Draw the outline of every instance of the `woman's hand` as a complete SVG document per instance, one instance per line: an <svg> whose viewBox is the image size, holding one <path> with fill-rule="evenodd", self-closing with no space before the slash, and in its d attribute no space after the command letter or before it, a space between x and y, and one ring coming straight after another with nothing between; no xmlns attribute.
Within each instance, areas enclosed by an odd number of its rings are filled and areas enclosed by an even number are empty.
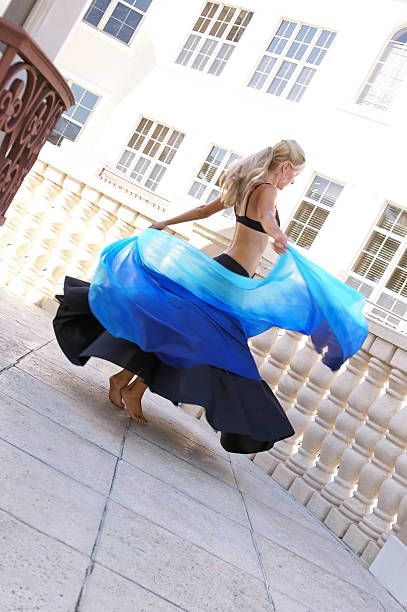
<svg viewBox="0 0 407 612"><path fill-rule="evenodd" d="M287 250L288 246L288 239L285 233L283 232L278 228L277 228L273 232L272 238L274 239L273 247L274 251L278 254L282 254Z"/></svg>
<svg viewBox="0 0 407 612"><path fill-rule="evenodd" d="M150 229L154 229L161 230L165 228L166 227L166 223L164 222L153 222L149 227Z"/></svg>

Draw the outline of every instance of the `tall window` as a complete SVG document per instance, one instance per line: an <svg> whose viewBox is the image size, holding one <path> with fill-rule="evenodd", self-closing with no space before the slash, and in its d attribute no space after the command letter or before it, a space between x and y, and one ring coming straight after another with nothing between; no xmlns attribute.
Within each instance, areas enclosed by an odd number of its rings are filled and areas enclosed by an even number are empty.
<svg viewBox="0 0 407 612"><path fill-rule="evenodd" d="M291 241L304 248L309 249L323 226L331 210L335 204L344 186L320 176L316 176L301 203L296 210L287 228L286 233Z"/></svg>
<svg viewBox="0 0 407 612"><path fill-rule="evenodd" d="M407 309L407 211L389 202L385 208L372 232L360 252L346 282L361 292L378 306L382 306L385 310L374 308L370 311L370 315L385 322L392 327L398 327L401 320L391 314L392 312L400 317L406 317Z"/></svg>
<svg viewBox="0 0 407 612"><path fill-rule="evenodd" d="M202 201L208 202L216 198L220 193L219 180L222 173L232 162L239 158L237 154L217 146L213 146L210 152L200 170L189 191L189 195Z"/></svg>
<svg viewBox="0 0 407 612"><path fill-rule="evenodd" d="M397 33L389 42L373 70L369 76L360 96L358 100L359 104L370 106L386 111L390 108L394 98L403 82L407 80L407 27Z"/></svg>
<svg viewBox="0 0 407 612"><path fill-rule="evenodd" d="M309 25L287 20L283 20L249 82L248 86L257 89L265 91L276 96L281 96L293 101L299 102L304 94L333 41L336 34L328 30Z"/></svg>
<svg viewBox="0 0 407 612"><path fill-rule="evenodd" d="M197 20L178 57L176 63L215 75L220 75L244 32L252 17L253 13L248 11L218 3L208 2Z"/></svg>
<svg viewBox="0 0 407 612"><path fill-rule="evenodd" d="M184 138L184 134L167 126L143 117L137 127L118 163L117 168L132 179L150 189L155 190L173 159Z"/></svg>
<svg viewBox="0 0 407 612"><path fill-rule="evenodd" d="M93 0L83 18L83 21L127 44L130 42L144 15L148 9L152 0Z"/></svg>
<svg viewBox="0 0 407 612"><path fill-rule="evenodd" d="M52 143L59 146L65 138L75 142L88 120L100 97L93 93L74 83L72 83L71 89L75 99L75 104L68 110L63 113L50 135L47 139Z"/></svg>

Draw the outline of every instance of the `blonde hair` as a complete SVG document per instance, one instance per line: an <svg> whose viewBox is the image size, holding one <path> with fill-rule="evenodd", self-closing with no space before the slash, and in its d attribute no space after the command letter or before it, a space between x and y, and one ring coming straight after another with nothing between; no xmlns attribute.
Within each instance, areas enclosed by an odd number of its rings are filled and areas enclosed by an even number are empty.
<svg viewBox="0 0 407 612"><path fill-rule="evenodd" d="M224 171L220 178L221 198L224 207L227 208L235 205L240 207L246 200L252 189L266 178L268 171L273 171L281 163L285 161L290 161L294 167L299 167L305 164L305 156L302 149L295 140L282 140L272 147L267 147L256 153L246 158L235 161Z"/></svg>

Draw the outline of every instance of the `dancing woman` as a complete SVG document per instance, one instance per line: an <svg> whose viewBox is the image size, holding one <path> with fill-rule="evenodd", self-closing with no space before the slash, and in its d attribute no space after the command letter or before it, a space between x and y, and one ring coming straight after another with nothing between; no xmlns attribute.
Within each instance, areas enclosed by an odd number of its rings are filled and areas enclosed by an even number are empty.
<svg viewBox="0 0 407 612"><path fill-rule="evenodd" d="M280 229L276 201L277 192L292 183L303 167L306 159L301 148L294 140L282 140L273 147L268 147L247 158L235 161L220 178L221 196L208 204L200 206L171 219L154 224L140 236L121 240L105 248L92 284L66 277L63 296L58 296L61 305L54 321L54 329L61 348L72 363L83 366L91 356L105 359L125 369L110 378L109 398L119 408L123 402L130 416L138 423L145 423L141 401L146 388L176 403L183 402L204 406L208 423L221 433L221 445L230 452L249 453L270 449L275 441L288 437L294 432L282 408L269 387L261 378L247 344L247 338L275 325L309 333L318 327L314 342L318 351L323 352L327 337L333 338L331 327L326 325L325 303L319 308L306 283L300 283L301 273L295 272L293 283L289 271L283 269L277 284L283 288L285 298L277 300L273 289L251 279L271 236L274 240L273 248L280 255L287 251L287 237ZM166 233L158 232L168 225L205 218L233 205L236 216L235 234L228 249L213 260L190 245ZM346 295L346 304L340 317L335 316L334 325L339 326L345 321L345 333L339 328L340 351L332 351L338 367L361 343L366 333L363 322L353 320L360 295L345 285L338 290ZM338 301L336 294L329 305L334 311ZM269 304L275 302L272 317L268 316ZM329 278L326 283L340 283ZM314 273L309 283L316 282ZM351 321L346 321L349 310Z"/></svg>
<svg viewBox="0 0 407 612"><path fill-rule="evenodd" d="M234 236L228 249L214 260L233 272L248 277L253 276L270 237L274 239L273 248L279 255L287 250L287 237L281 230L279 217L275 202L278 190L283 190L288 184L293 184L295 178L303 168L305 161L304 153L296 142L284 140L273 147L269 147L243 160L235 161L220 179L221 195L210 203L195 208L170 219L152 224L152 228L161 230L170 225L206 218L228 207L234 207L236 218L236 224ZM133 383L129 384L135 374L127 369L122 371L110 377L109 397L114 405L121 408L124 403L131 417L138 423L147 423L142 411L141 400L149 384L139 375Z"/></svg>

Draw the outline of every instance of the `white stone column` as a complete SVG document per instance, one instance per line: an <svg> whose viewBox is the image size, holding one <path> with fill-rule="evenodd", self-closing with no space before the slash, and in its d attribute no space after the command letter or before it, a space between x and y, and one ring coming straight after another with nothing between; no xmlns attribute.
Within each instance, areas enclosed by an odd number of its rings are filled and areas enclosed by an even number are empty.
<svg viewBox="0 0 407 612"><path fill-rule="evenodd" d="M61 248L61 238L64 234L65 227L71 218L74 210L79 200L80 194L82 187L81 183L69 177L65 177L62 184L62 190L56 198L51 208L47 221L48 251L44 256L45 258L41 269L33 280L35 281L32 288L26 294L27 298L37 303L41 303L44 298L53 297L58 283L64 277L74 251L73 249L68 256Z"/></svg>
<svg viewBox="0 0 407 612"><path fill-rule="evenodd" d="M377 504L372 513L367 516L359 525L360 532L367 535L369 540L363 552L362 557L369 565L373 560L391 532L397 533L404 516L407 518L407 452L405 451L396 460L394 473L384 481L380 488ZM398 517L397 523L392 528L393 522L396 516Z"/></svg>
<svg viewBox="0 0 407 612"><path fill-rule="evenodd" d="M288 489L298 474L295 469L295 464L291 460L291 455L296 448L307 426L311 420L334 378L335 373L320 361L317 361L310 371L308 379L306 383L300 390L298 394L296 403L287 410L287 415L296 433L288 439L278 442L270 452L270 454L277 453L286 460L286 463L280 462L277 466L273 473L273 479L277 481L282 487Z"/></svg>
<svg viewBox="0 0 407 612"><path fill-rule="evenodd" d="M278 387L275 391L275 395L286 411L292 406L295 401L300 390L305 383L310 371L319 358L318 354L314 348L309 337L300 349L299 347L289 362L288 369L281 377L278 383Z"/></svg>
<svg viewBox="0 0 407 612"><path fill-rule="evenodd" d="M374 357L370 361L365 381L352 392L349 398L349 403L345 411L338 416L333 432L326 439L321 449L320 462L323 466L330 481L341 461L343 453L354 440L357 429L365 419L370 405L377 399L389 377L390 367L385 363ZM324 486L320 491L313 494L306 506L322 520L325 519L332 506L336 505L342 501L340 497L341 489L337 492L337 488L341 485L334 481ZM376 339L372 346L373 350Z"/></svg>
<svg viewBox="0 0 407 612"><path fill-rule="evenodd" d="M13 201L7 211L6 222L0 229L0 262L5 256L5 252L8 246L12 245L17 235L23 226L26 216L31 214L31 201L34 193L39 187L44 179L42 172L44 164L37 160L33 167L24 180L20 188L17 192Z"/></svg>
<svg viewBox="0 0 407 612"><path fill-rule="evenodd" d="M25 218L23 225L16 237L10 259L7 262L10 289L19 295L25 295L28 289L34 285L34 280L47 256L48 249L47 220L54 200L59 193L64 176L60 171L49 166L44 169L44 180L34 194L31 202L29 214Z"/></svg>
<svg viewBox="0 0 407 612"><path fill-rule="evenodd" d="M375 523L371 524L372 513L370 513L373 503L378 497L381 486L392 473L397 460L407 449L407 406L401 410L391 419L387 436L378 442L374 450L374 455L371 463L366 463L361 470L358 487L354 495L347 503L345 512L352 522L345 534L344 540L356 553L360 554L371 539L377 540L379 535L374 528ZM355 524L359 520L359 525Z"/></svg>
<svg viewBox="0 0 407 612"><path fill-rule="evenodd" d="M50 58L54 60L71 32L73 27L86 6L90 0L69 0L69 2L61 0L38 0L34 8L25 22L24 27L30 34L41 48Z"/></svg>
<svg viewBox="0 0 407 612"><path fill-rule="evenodd" d="M288 367L290 361L295 354L299 344L303 338L301 334L294 332L286 331L279 337L272 347L269 355L260 369L260 373L262 377L272 389L276 388L282 375Z"/></svg>
<svg viewBox="0 0 407 612"><path fill-rule="evenodd" d="M279 333L279 328L273 327L265 332L250 339L249 344L253 357L259 370L262 366L265 360L270 352L271 348L276 341L278 337Z"/></svg>
<svg viewBox="0 0 407 612"><path fill-rule="evenodd" d="M356 494L351 497L353 491L359 479L360 472L364 466L368 466L376 445L382 440L387 431L390 420L397 412L401 406L407 390L407 377L402 375L400 371L393 369L389 377L389 382L384 394L375 401L369 409L366 422L360 426L355 435L355 440L351 447L346 450L342 457L338 473L331 487L331 492L334 492L339 507L331 509L325 521L326 525L341 538L351 523L360 521L369 509L363 496ZM389 350L394 351L395 347L389 344ZM392 358L389 354L389 363ZM394 464L389 469L393 469Z"/></svg>
<svg viewBox="0 0 407 612"><path fill-rule="evenodd" d="M311 420L305 430L301 445L296 453L292 455L290 461L297 476L290 487L290 491L301 503L306 504L316 488L311 469L325 439L333 429L337 417L344 410L350 393L358 386L367 368L370 355L362 348L347 364L346 369L335 378L330 388L330 395L320 403L315 420Z"/></svg>

